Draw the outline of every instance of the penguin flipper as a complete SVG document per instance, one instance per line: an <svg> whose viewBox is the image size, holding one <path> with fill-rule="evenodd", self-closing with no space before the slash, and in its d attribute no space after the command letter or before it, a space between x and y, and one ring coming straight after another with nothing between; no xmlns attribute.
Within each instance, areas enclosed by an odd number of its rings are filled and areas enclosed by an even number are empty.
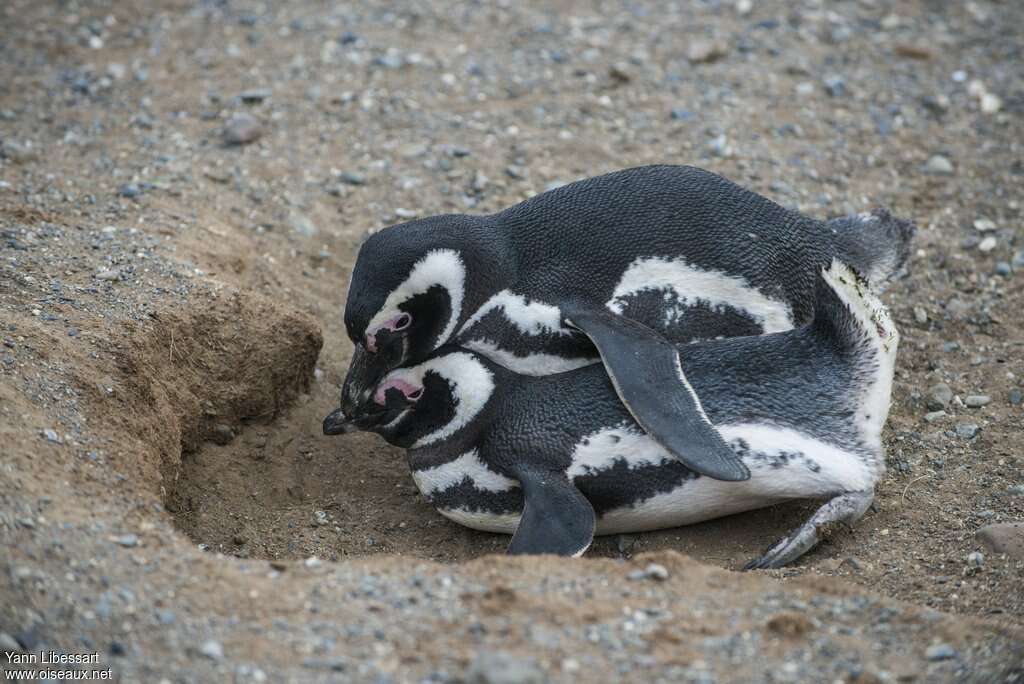
<svg viewBox="0 0 1024 684"><path fill-rule="evenodd" d="M606 311L572 307L562 307L568 324L586 334L598 349L604 365L621 400L640 426L682 463L695 472L723 481L742 481L750 478L750 472L709 421L696 394L685 377L677 348L654 331L637 322Z"/></svg>
<svg viewBox="0 0 1024 684"><path fill-rule="evenodd" d="M514 473L523 488L525 502L522 517L507 550L510 555L533 554L553 554L578 557L590 547L596 527L596 515L590 503L563 473L531 469L524 469Z"/></svg>

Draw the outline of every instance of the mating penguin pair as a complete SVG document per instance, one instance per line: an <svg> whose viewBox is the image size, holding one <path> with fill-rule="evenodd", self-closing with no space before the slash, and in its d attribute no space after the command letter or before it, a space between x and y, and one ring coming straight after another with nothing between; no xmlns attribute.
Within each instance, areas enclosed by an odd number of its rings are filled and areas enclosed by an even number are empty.
<svg viewBox="0 0 1024 684"><path fill-rule="evenodd" d="M519 469L494 470L466 442L469 428L489 419L466 409L492 390L462 392L447 404L423 396L442 373L426 369L475 358L500 388L529 384L528 401L541 412L505 428L510 445L516 432L544 443L575 433L592 459L602 457L616 463L598 482L606 497L584 496L601 520L601 532L644 530L702 520L788 498L821 495L823 489L868 492L857 501L867 505L875 475L848 480L838 477L801 488L746 481L752 472L744 441L738 442L730 424L718 425L703 393L712 392L708 373L698 390L690 381L690 354L699 354L700 345L677 345L696 340L780 332L810 321L821 292L815 285L821 268L837 257L880 285L900 271L907 256L913 226L882 211L823 223L789 211L714 174L692 167L637 168L583 181L543 194L491 217L440 216L391 227L371 237L362 247L353 273L344 321L356 348L339 409L323 421L325 434L372 428L398 444L395 431L432 416L438 425L432 458L412 460L414 470L428 472L420 485L442 510L469 526L512 531L525 493L529 504L531 452L518 453ZM565 397L554 407L544 386L578 376L554 374L575 369L611 385L626 418L587 433L590 404ZM536 523L551 516L528 507L510 551L572 552L581 549L542 540L559 538ZM792 434L768 430L773 419L754 412L763 422L755 431L756 462L789 463ZM765 351L748 340L736 347L742 357L716 366L723 388L738 374L757 387ZM779 547L774 565L788 560L813 543L813 532L803 531L796 546ZM790 395L831 386L790 373ZM846 494L821 516L860 517ZM516 484L501 505L480 504L477 490L500 494L509 479ZM747 400L779 408L771 393L748 392ZM382 420L395 400L413 402L387 422ZM419 363L424 381L418 386L402 374ZM679 477L702 484L678 499ZM673 465L630 467L636 457L644 464L667 458ZM464 389L482 374L469 372L460 378ZM440 473L450 486L433 485L429 473ZM563 459L578 450L563 443ZM711 478L742 482L733 488ZM871 413L880 428L885 414ZM459 372L446 375L458 384Z"/></svg>
<svg viewBox="0 0 1024 684"><path fill-rule="evenodd" d="M345 325L355 347L342 391L341 410L324 423L328 433L336 422L357 416L371 402L380 380L394 368L421 362L446 343L476 352L515 373L543 376L601 362L626 409L644 431L690 470L717 479L742 482L751 474L711 422L685 371L689 349L674 346L691 341L785 331L809 321L814 310L816 277L836 257L875 283L884 282L903 266L914 227L881 211L824 223L788 210L713 173L686 166L652 166L626 170L566 185L489 216L442 215L393 226L371 236L362 246L353 271L345 313Z"/></svg>
<svg viewBox="0 0 1024 684"><path fill-rule="evenodd" d="M376 432L394 445L406 448L415 484L443 515L470 528L514 534L508 552L582 555L595 535L650 530L688 524L796 498L829 498L812 517L747 567L772 568L789 563L817 544L820 527L837 522L852 524L864 514L873 499L874 485L886 467L880 434L888 412L898 335L886 310L858 275L837 261L817 279L814 320L787 332L693 343L680 347L685 375L710 421L751 476L743 482L726 482L703 476L676 460L631 418L603 367L595 364L563 373L534 377L514 373L478 353L448 345L419 364L390 372L374 391L374 410L364 412L345 427Z"/></svg>

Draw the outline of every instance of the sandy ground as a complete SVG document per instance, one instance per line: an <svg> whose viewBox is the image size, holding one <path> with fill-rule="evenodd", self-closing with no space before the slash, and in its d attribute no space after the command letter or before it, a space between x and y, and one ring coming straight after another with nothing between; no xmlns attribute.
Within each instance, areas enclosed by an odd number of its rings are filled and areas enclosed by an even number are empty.
<svg viewBox="0 0 1024 684"><path fill-rule="evenodd" d="M1024 175L1024 6L1013 2L663 3L380 3L13 2L0 11L0 649L95 652L120 681L637 681L1024 681L1024 559L987 550L974 535L984 525L1024 520L1024 324L1024 225L1020 189ZM628 166L666 162L699 164L809 214L827 218L883 204L920 227L910 275L886 292L903 337L887 441L889 469L872 510L854 530L840 531L792 568L768 573L733 572L808 515L814 504L793 504L660 533L602 538L583 560L501 558L506 538L461 529L433 512L414 489L402 453L370 435L323 438L319 420L334 407L350 349L339 315L356 249L365 233L412 216L497 210L556 184ZM642 571L652 562L668 570L664 581ZM963 405L974 394L991 398L979 409Z"/></svg>

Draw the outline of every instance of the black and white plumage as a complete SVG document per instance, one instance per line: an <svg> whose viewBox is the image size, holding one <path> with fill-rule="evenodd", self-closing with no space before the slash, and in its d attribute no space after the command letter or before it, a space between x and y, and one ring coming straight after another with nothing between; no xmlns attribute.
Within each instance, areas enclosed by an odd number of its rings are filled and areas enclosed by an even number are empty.
<svg viewBox="0 0 1024 684"><path fill-rule="evenodd" d="M393 226L371 236L362 246L352 274L344 320L355 349L340 401L347 415L356 415L383 376L396 367L421 361L443 344L456 344L520 374L542 376L603 362L621 400L645 431L694 471L725 480L742 480L750 474L706 419L702 406L679 368L676 344L695 340L779 332L807 322L813 313L815 274L836 256L877 282L885 281L904 265L913 226L882 211L826 223L792 212L715 174L692 167L652 166L625 170L563 186L490 216L443 215Z"/></svg>
<svg viewBox="0 0 1024 684"><path fill-rule="evenodd" d="M357 428L377 432L397 446L406 447L415 484L446 517L471 528L515 534L509 552L578 555L588 548L593 535L642 531L688 524L796 498L830 498L808 522L774 546L750 567L779 567L799 557L818 541L818 527L831 521L856 522L872 502L874 485L886 467L880 435L888 413L898 334L885 307L852 270L836 261L817 278L814 321L786 332L692 343L682 347L683 368L709 419L752 475L746 481L726 482L700 475L682 464L644 432L621 403L608 376L598 364L547 376L521 376L473 352L448 345L420 364L394 370L378 385L372 403L377 407L350 421L340 409L325 420L324 432L335 433Z"/></svg>

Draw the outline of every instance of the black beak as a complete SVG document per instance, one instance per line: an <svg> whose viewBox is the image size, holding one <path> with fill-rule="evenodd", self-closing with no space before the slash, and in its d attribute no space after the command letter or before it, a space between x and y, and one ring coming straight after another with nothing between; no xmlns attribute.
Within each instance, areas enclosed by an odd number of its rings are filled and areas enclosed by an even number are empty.
<svg viewBox="0 0 1024 684"><path fill-rule="evenodd" d="M350 415L356 415L358 407L369 400L369 396L389 369L378 355L368 353L361 345L355 345L349 368L342 387L341 396L341 407Z"/></svg>
<svg viewBox="0 0 1024 684"><path fill-rule="evenodd" d="M348 419L340 407L327 416L323 422L323 433L326 435L338 435L356 431L359 429L353 420Z"/></svg>

